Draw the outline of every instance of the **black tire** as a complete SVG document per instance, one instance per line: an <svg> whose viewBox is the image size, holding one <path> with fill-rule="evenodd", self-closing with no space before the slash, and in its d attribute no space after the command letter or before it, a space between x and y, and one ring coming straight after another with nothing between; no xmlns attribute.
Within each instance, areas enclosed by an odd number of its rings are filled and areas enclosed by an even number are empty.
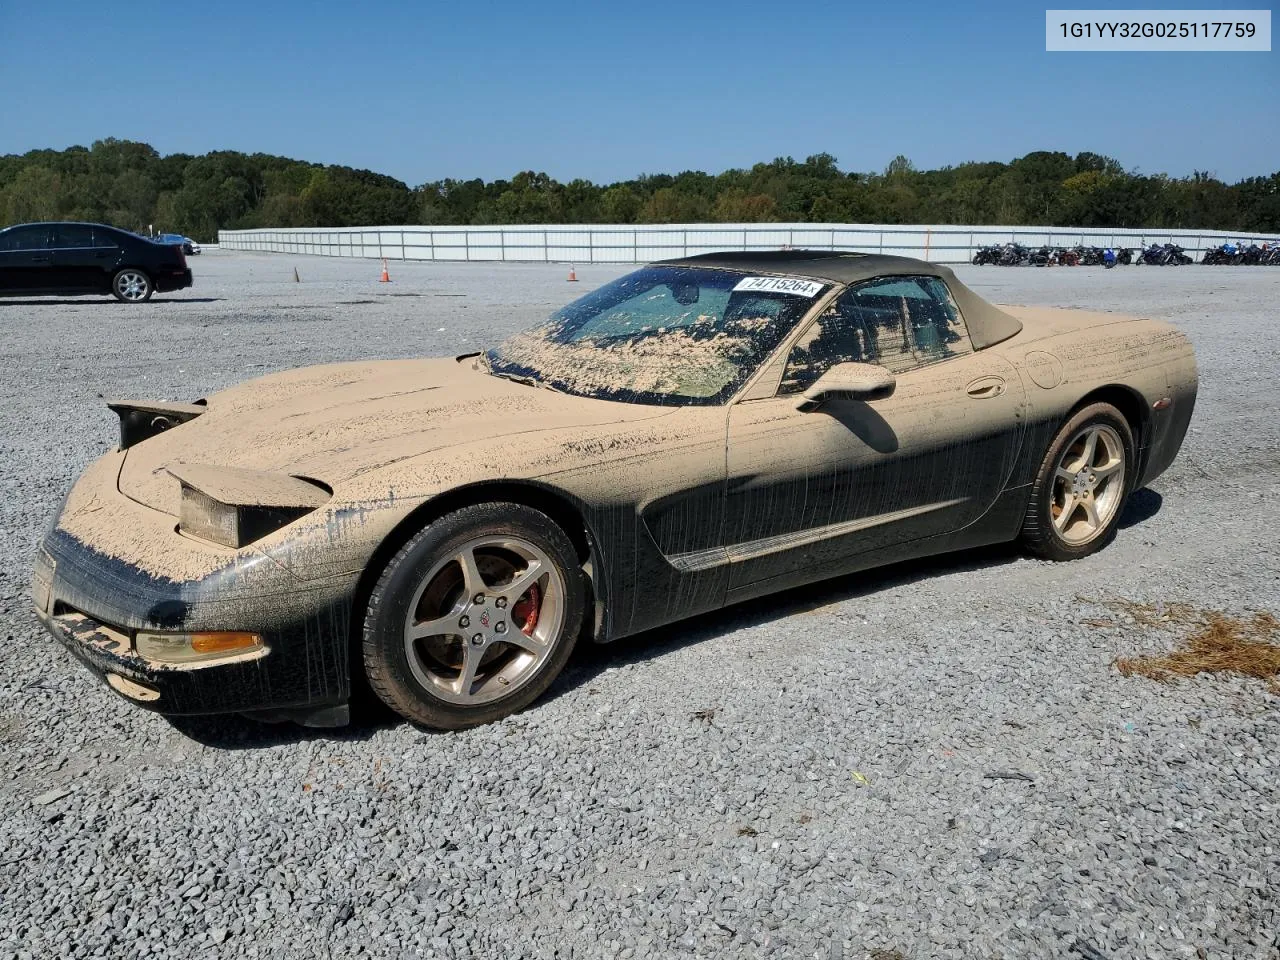
<svg viewBox="0 0 1280 960"><path fill-rule="evenodd" d="M149 275L143 270L139 268L126 267L116 272L111 281L111 291L118 301L135 303L144 302L150 299L154 291L154 284Z"/></svg>
<svg viewBox="0 0 1280 960"><path fill-rule="evenodd" d="M523 505L501 502L466 507L439 519L411 538L387 565L372 592L363 623L363 662L371 689L386 705L412 722L436 729L456 730L497 720L527 707L549 687L571 656L581 627L587 593L584 575L574 547L565 533L545 514ZM449 701L423 683L411 665L405 637L409 606L437 564L478 540L494 536L518 538L537 547L556 570L563 583L563 615L561 627L549 641L545 659L520 678L512 693L482 704L462 704ZM513 601L509 614L514 626L516 605Z"/></svg>
<svg viewBox="0 0 1280 960"><path fill-rule="evenodd" d="M1113 539L1128 496L1132 489L1136 464L1133 432L1128 422L1119 410L1107 403L1094 403L1079 410L1068 419L1050 444L1035 480L1019 540L1027 550L1042 558L1057 561L1068 561L1082 558L1100 550ZM1055 485L1058 467L1064 456L1083 432L1098 426L1109 428L1118 438L1123 451L1123 462L1120 468L1118 502L1101 528L1085 542L1070 542L1055 526L1055 510L1061 507L1055 503Z"/></svg>

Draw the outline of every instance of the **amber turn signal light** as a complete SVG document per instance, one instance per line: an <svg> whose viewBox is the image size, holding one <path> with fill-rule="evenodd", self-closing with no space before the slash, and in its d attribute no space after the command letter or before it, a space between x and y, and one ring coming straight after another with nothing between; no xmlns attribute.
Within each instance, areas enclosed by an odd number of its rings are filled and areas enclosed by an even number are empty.
<svg viewBox="0 0 1280 960"><path fill-rule="evenodd" d="M262 637L256 633L236 631L215 631L172 634L140 632L135 636L135 648L140 655L154 661L170 663L186 663L254 652L264 648Z"/></svg>
<svg viewBox="0 0 1280 960"><path fill-rule="evenodd" d="M194 652L202 654L222 653L256 647L260 645L261 639L257 634L246 632L199 632L191 634L191 647Z"/></svg>

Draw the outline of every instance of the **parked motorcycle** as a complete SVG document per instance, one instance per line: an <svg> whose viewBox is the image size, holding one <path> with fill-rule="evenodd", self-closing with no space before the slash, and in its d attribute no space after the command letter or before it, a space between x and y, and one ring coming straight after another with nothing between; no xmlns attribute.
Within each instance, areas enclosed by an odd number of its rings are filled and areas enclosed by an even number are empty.
<svg viewBox="0 0 1280 960"><path fill-rule="evenodd" d="M1152 265L1184 265L1192 262L1192 258L1186 255L1184 248L1172 243L1158 244L1154 243L1140 254L1138 263Z"/></svg>
<svg viewBox="0 0 1280 960"><path fill-rule="evenodd" d="M1014 241L1003 246L999 257L998 264L1004 266L1016 266L1029 262L1029 250Z"/></svg>
<svg viewBox="0 0 1280 960"><path fill-rule="evenodd" d="M1235 244L1225 242L1219 246L1206 251L1201 262L1206 265L1230 265L1238 262L1239 251Z"/></svg>
<svg viewBox="0 0 1280 960"><path fill-rule="evenodd" d="M1259 245L1255 244L1251 244L1241 251L1241 263L1244 265L1259 265L1262 263L1263 251Z"/></svg>

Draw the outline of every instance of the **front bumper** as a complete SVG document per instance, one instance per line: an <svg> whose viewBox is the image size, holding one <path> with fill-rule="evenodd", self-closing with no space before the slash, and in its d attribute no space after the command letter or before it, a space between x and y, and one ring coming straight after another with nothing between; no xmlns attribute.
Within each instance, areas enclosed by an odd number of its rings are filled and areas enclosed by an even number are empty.
<svg viewBox="0 0 1280 960"><path fill-rule="evenodd" d="M44 540L35 564L32 593L38 617L53 636L82 663L117 691L147 709L170 715L285 711L304 714L347 703L350 693L348 651L352 582L303 582L265 556L239 562L193 581L177 581L153 576L134 565L90 548L56 526ZM261 634L265 650L190 664L164 664L139 656L133 641L139 629L172 631L241 630Z"/></svg>

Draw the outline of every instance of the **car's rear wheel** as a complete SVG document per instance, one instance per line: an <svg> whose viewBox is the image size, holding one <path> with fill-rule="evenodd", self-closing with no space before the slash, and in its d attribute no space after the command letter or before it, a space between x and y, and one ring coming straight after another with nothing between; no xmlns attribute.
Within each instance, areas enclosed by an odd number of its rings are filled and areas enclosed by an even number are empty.
<svg viewBox="0 0 1280 960"><path fill-rule="evenodd" d="M371 594L363 629L363 658L370 685L380 699L405 718L433 728L458 729L498 719L526 707L545 691L568 661L580 630L586 594L583 573L571 541L555 523L539 511L510 502L467 507L437 520L409 540L386 567Z"/></svg>
<svg viewBox="0 0 1280 960"><path fill-rule="evenodd" d="M1046 455L1036 479L1022 531L1022 542L1035 554L1051 560L1073 560L1092 554L1107 544L1114 535L1133 479L1134 445L1132 430L1124 416L1111 404L1095 403L1078 411L1058 432Z"/></svg>
<svg viewBox="0 0 1280 960"><path fill-rule="evenodd" d="M155 288L149 276L142 270L135 268L126 268L117 272L113 277L111 289L116 298L124 302L143 302L150 299Z"/></svg>

